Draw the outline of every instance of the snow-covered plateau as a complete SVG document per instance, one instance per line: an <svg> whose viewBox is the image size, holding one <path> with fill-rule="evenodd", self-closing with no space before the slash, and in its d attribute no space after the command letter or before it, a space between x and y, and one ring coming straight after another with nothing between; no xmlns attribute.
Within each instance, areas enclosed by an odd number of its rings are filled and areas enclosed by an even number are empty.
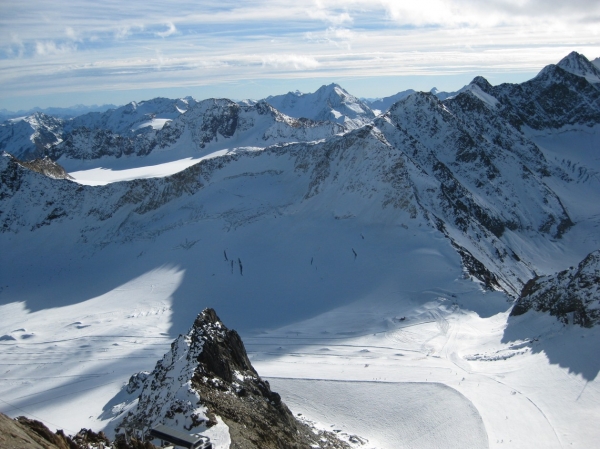
<svg viewBox="0 0 600 449"><path fill-rule="evenodd" d="M575 52L526 83L492 86L482 77L442 101L433 93L407 92L380 115L335 84L311 94L292 93L255 102L236 103L229 100L157 99L64 120L39 113L0 124L0 234L0 411L10 416L25 415L73 435L83 427L113 435L129 411L146 408L145 420L209 432L216 448L229 448L244 433L217 414L207 429L210 411L195 385L203 344L194 344L196 316L209 306L242 337L250 363L301 423L358 449L596 447L600 414L600 328L597 323L600 234L600 86L597 66ZM231 391L254 376L251 368L228 377ZM279 402L267 389L260 394L274 406ZM151 390L134 389L137 379ZM60 175L62 165L73 179Z"/></svg>

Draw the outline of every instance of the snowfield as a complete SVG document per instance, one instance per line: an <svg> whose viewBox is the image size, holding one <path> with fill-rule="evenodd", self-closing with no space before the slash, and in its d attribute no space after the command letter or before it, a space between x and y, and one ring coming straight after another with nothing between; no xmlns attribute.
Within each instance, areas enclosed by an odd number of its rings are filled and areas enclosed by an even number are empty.
<svg viewBox="0 0 600 449"><path fill-rule="evenodd" d="M600 390L597 379L600 363L595 359L576 355L598 351L598 330L564 327L553 318L531 312L515 319L507 319L510 304L502 293L483 292L478 284L465 277L459 261L445 240L426 231L394 230L396 244L390 246L390 235L363 230L364 240L348 219L325 237L322 228L303 236L291 221L271 229L270 236L288 228L289 236L269 245L255 234L266 222L238 230L237 235L221 234L225 241L201 238L197 243L181 238L180 247L169 246L174 238L159 238L148 250L142 245L112 245L104 249L100 260L89 260L90 254L81 253L75 262L65 261L53 247L46 249L55 262L46 266L40 290L62 292L63 302L48 308L39 300L11 302L1 306L0 396L3 412L13 416L26 414L73 433L81 427L112 430L122 387L134 372L152 369L178 333L185 332L198 309L213 305L241 331L252 362L260 375L266 376L292 410L324 428L334 428L367 440L366 448L479 447L588 447L597 436L595 423ZM22 281L3 288L14 297L36 296L37 284L25 273ZM91 274L102 268L102 294L86 299ZM240 254L244 264L244 275L232 271L221 250L227 243L228 257ZM314 255L348 249L346 256L309 258L306 241L315 241ZM132 271L137 256L154 268L136 276ZM284 273L291 269L301 274L304 286L288 283ZM180 262L158 267L161 253L177 254ZM79 281L65 286L55 274L66 269ZM115 277L106 266L132 280L111 286ZM300 263L281 264L283 255ZM353 245L359 255L355 260L348 246ZM396 421L393 432L385 430Z"/></svg>

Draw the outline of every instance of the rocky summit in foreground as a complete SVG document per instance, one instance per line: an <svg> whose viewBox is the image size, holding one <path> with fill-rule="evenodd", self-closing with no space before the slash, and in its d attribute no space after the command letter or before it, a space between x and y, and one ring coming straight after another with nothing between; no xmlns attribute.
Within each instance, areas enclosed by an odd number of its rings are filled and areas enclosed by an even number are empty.
<svg viewBox="0 0 600 449"><path fill-rule="evenodd" d="M591 253L576 267L571 268L550 276L537 277L526 284L520 296L511 313L514 316L520 315L531 309L538 311L548 312L566 324L577 324L584 327L592 327L600 322L600 249Z"/></svg>
<svg viewBox="0 0 600 449"><path fill-rule="evenodd" d="M205 309L197 318L188 333L180 336L172 343L171 348L151 373L139 373L133 376L126 388L131 398L131 407L124 405L119 430L131 434L137 431L147 431L160 423L189 433L205 433L221 440L229 440L231 449L308 448L347 448L352 447L338 438L335 434L319 431L297 420L282 401L279 395L271 390L268 382L260 378L248 359L244 346L237 332L226 328L212 309Z"/></svg>

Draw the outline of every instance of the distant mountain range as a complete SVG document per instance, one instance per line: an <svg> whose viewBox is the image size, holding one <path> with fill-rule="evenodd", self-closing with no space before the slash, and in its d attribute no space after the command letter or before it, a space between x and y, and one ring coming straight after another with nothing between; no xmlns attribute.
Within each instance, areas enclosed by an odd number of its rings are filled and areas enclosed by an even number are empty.
<svg viewBox="0 0 600 449"><path fill-rule="evenodd" d="M40 113L66 119L75 117L90 112L103 112L107 110L117 108L117 106L110 104L103 105L93 105L89 106L83 105L77 105L69 107L57 107L41 108L37 107L27 110L11 111L4 109L0 109L0 122L10 119L32 115L36 113Z"/></svg>

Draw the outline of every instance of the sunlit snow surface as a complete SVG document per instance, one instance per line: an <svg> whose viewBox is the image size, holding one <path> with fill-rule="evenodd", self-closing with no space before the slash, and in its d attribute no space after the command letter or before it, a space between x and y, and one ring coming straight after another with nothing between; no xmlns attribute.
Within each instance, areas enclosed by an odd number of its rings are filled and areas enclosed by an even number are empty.
<svg viewBox="0 0 600 449"><path fill-rule="evenodd" d="M177 160L153 164L138 166L133 162L131 168L119 161L107 161L100 167L72 171L68 174L77 182L86 185L105 185L113 182L126 181L136 179L163 177L171 175L181 171L199 162L204 159L208 159L226 154L228 150L220 150L203 157L195 158L188 157Z"/></svg>
<svg viewBox="0 0 600 449"><path fill-rule="evenodd" d="M458 255L443 236L419 219L405 221L378 207L358 209L352 195L336 198L334 211L318 207L327 192L307 203L286 203L304 193L292 182L283 182L278 171L258 172L260 165L250 158L244 173L224 170L221 182L206 185L206 197L216 200L164 209L134 239L112 229L115 239L86 244L77 238L82 227L93 238L95 222L64 221L59 233L50 225L29 233L4 234L2 250L11 255L0 272L0 410L12 416L27 415L73 434L83 426L97 430L114 428L119 394L132 373L153 368L177 335L187 331L202 308L214 307L227 326L239 330L259 375L269 378L293 412L321 427L368 439L363 448L490 447L593 447L597 441L600 359L581 354L598 354L599 330L560 325L554 318L532 313L508 319L510 304L502 293L485 292L463 273ZM200 159L183 158L142 166L94 167L72 172L80 183L101 184L140 177L166 176ZM573 184L563 192L576 218L596 215L597 204L586 209L585 193L597 184ZM595 241L576 242L577 225L565 238L565 246L596 248L598 232L587 232ZM595 169L589 143L579 132L581 164ZM546 154L562 157L551 136L537 136ZM219 448L228 447L226 432L212 434ZM561 261L548 261L549 269ZM98 235L111 235L105 228Z"/></svg>
<svg viewBox="0 0 600 449"><path fill-rule="evenodd" d="M56 427L73 432L82 427L112 428L114 398L133 372L152 369L178 333L186 331L198 311L207 306L215 307L227 325L240 329L254 365L260 374L273 379L273 386L296 412L320 426L368 438L367 448L484 447L559 447L572 443L584 447L596 437L595 411L600 398L594 359L572 364L568 355L589 341L592 350L596 331L560 327L551 317L536 329L534 317L523 316L510 336L505 333L508 303L502 293L483 293L477 284L463 278L459 260L445 240L430 230L382 229L362 227L352 220L334 220L333 231L315 224L312 229L302 229L284 216L226 233L201 231L160 236L149 249L137 244L108 246L92 259L83 251L71 261L51 244L39 250L54 259L37 278L23 271L2 293L2 298L32 298L29 302L10 302L0 307L2 344L0 355L2 411L12 416L28 414ZM64 299L63 306L48 308L35 298L37 288ZM228 257L243 260L243 276L224 259L223 248L228 248ZM71 285L64 285L55 274L63 270L72 270ZM104 293L86 299L91 284ZM386 423L404 423L386 433ZM322 380L337 381L330 390ZM295 270L296 282L285 274ZM154 268L135 274L143 266ZM167 258L170 264L155 266ZM393 406L381 407L388 400Z"/></svg>

